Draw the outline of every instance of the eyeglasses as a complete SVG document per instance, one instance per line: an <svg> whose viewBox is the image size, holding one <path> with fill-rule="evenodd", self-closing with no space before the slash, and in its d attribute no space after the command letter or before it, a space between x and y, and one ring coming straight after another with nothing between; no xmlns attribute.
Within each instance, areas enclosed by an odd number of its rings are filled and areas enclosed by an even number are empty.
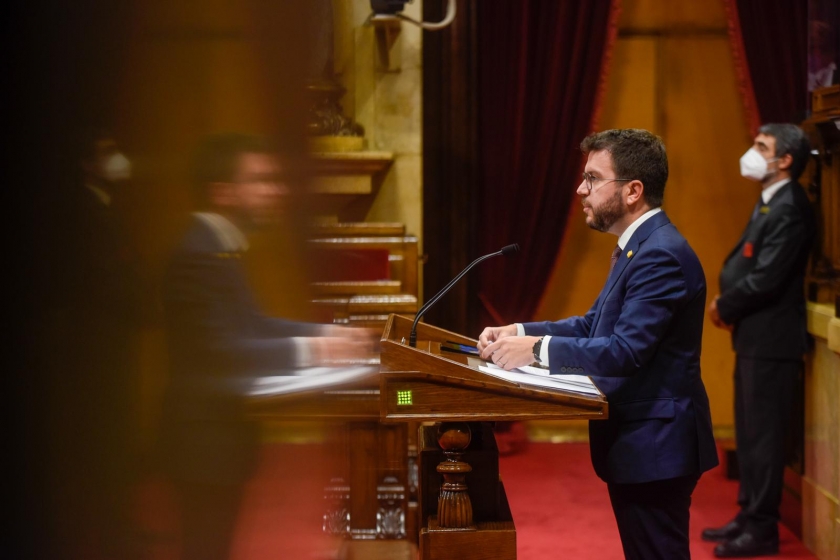
<svg viewBox="0 0 840 560"><path fill-rule="evenodd" d="M591 174L587 172L581 173L590 194L593 190L594 183L601 181L609 182L620 181L631 181L634 179L624 179L618 178L612 179L608 179L596 177Z"/></svg>

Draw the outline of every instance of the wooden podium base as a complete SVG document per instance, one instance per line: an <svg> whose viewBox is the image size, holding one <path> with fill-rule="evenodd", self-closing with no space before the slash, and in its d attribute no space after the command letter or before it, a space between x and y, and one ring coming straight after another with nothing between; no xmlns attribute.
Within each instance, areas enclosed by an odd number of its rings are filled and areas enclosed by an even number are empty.
<svg viewBox="0 0 840 560"><path fill-rule="evenodd" d="M415 560L417 557L417 550L415 545L404 540L372 540L352 541L345 542L342 546L338 556L338 560Z"/></svg>
<svg viewBox="0 0 840 560"><path fill-rule="evenodd" d="M442 484L442 477L437 467L445 460L444 452L438 444L437 427L425 426L420 429L418 441L421 506L421 519L425 520L419 535L420 559L425 560L516 560L516 531L498 469L498 452L492 430L488 423L475 423L472 430L473 436L461 459L473 468L466 474L465 481L474 511L474 521L463 528L440 527L438 520L438 498Z"/></svg>
<svg viewBox="0 0 840 560"><path fill-rule="evenodd" d="M469 529L450 529L437 527L437 517L432 515L429 519L428 527L420 529L420 560L461 560L465 558L472 560L516 560L516 534L513 521L499 521L479 522Z"/></svg>

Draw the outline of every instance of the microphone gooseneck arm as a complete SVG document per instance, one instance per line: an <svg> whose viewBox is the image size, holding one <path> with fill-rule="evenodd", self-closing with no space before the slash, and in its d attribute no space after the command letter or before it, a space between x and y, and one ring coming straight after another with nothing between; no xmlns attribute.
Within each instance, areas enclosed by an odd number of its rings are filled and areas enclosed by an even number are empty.
<svg viewBox="0 0 840 560"><path fill-rule="evenodd" d="M409 347L416 347L416 338L417 340L416 328L419 321L428 309L430 308L444 295L468 272L475 266L481 262L490 258L503 255L506 256L518 252L519 248L518 244L513 244L504 247L499 251L479 257L471 263L425 304L421 308L417 313L413 322L409 338Z"/></svg>

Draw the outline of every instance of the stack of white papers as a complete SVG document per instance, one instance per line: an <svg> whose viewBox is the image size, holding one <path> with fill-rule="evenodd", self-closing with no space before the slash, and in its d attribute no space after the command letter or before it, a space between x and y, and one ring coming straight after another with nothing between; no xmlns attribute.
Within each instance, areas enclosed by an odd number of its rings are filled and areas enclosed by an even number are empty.
<svg viewBox="0 0 840 560"><path fill-rule="evenodd" d="M517 384L521 386L527 386L556 389L589 395L599 396L601 394L589 377L578 375L550 375L547 369L526 366L507 371L489 362L486 366L478 366L479 370L485 373Z"/></svg>

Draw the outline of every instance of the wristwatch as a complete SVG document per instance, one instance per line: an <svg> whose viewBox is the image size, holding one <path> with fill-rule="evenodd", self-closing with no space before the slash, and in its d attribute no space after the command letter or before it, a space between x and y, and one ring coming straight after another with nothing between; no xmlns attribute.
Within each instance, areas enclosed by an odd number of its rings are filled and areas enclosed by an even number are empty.
<svg viewBox="0 0 840 560"><path fill-rule="evenodd" d="M541 354L541 348L543 340L544 337L540 337L535 343L533 346L533 354L536 361L539 362L541 361L540 352Z"/></svg>

